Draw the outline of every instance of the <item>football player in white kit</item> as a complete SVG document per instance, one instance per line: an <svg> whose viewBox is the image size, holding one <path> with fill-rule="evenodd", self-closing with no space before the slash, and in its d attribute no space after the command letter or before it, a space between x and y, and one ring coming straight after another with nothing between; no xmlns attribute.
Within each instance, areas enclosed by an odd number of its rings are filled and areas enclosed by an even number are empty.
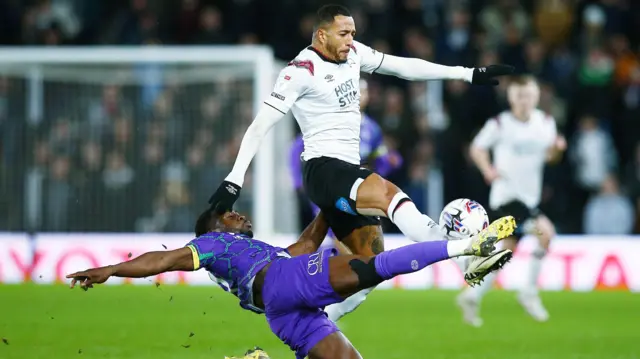
<svg viewBox="0 0 640 359"><path fill-rule="evenodd" d="M545 163L558 161L566 147L566 139L557 133L555 119L537 108L540 92L536 79L530 76L520 76L511 81L507 90L510 109L487 121L473 141L470 150L471 157L483 175L487 183L491 184L489 207L494 216L513 215L521 225L512 237L503 240L503 248L515 250L519 239L526 233L535 234L538 239L538 245L532 253L525 287L518 293L518 300L528 313L537 321L546 321L549 316L540 299L537 289L537 282L542 260L548 250L550 241L555 235L554 225L538 208L541 198ZM485 281L478 286L464 290L457 298L457 303L462 308L464 321L474 326L482 326L482 321L479 315L479 305L482 297L494 284L496 273L491 273L485 277ZM490 151L493 151L493 163L490 159Z"/></svg>
<svg viewBox="0 0 640 359"><path fill-rule="evenodd" d="M395 185L361 165L360 146L361 115L359 105L360 96L359 81L361 72L391 75L408 80L421 81L441 79L463 80L478 85L498 85L495 77L512 73L514 67L503 65L494 65L477 69L445 66L414 58L404 58L381 53L355 40L356 28L348 9L337 5L324 5L318 11L311 45L304 49L280 72L272 93L265 100L256 117L245 133L233 170L209 200L211 206L221 212L231 208L239 195L249 164L257 152L262 139L269 130L291 110L301 129L304 144L303 161L303 185L308 196L323 212L336 237L355 254L374 256L384 250L379 216L386 216L408 237L415 241L425 241L444 236L438 224L418 210L409 197ZM365 299L371 288L355 295L351 304L345 302L336 304L344 307L332 311L334 321L351 311ZM515 226L513 218L499 220L489 232L501 238ZM495 266L480 268L481 275L497 269L498 260Z"/></svg>

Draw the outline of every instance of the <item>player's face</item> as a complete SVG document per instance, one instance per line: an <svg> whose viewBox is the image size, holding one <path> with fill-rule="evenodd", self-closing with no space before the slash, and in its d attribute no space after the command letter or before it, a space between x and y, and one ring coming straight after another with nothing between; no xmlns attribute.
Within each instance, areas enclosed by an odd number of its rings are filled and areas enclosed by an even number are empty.
<svg viewBox="0 0 640 359"><path fill-rule="evenodd" d="M534 82L530 82L524 85L510 85L508 92L508 96L512 112L518 115L528 116L538 105L540 94L539 86Z"/></svg>
<svg viewBox="0 0 640 359"><path fill-rule="evenodd" d="M330 56L334 57L337 62L345 62L351 49L356 31L354 21L352 17L349 17L340 15L335 17L334 22L328 26L325 32L325 46L326 50Z"/></svg>
<svg viewBox="0 0 640 359"><path fill-rule="evenodd" d="M252 224L245 216L241 215L237 212L233 211L234 212L226 212L220 220L225 228L225 230L236 232L248 235L252 237L253 236L252 229Z"/></svg>

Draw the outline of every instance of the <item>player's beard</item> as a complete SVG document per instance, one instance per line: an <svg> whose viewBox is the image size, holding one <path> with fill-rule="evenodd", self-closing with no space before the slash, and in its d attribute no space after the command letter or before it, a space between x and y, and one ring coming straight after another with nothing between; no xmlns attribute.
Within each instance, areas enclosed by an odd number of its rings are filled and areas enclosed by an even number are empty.
<svg viewBox="0 0 640 359"><path fill-rule="evenodd" d="M327 52L335 57L336 61L340 63L345 63L347 59L345 58L343 61L340 57L340 52L338 51L338 47L330 43L327 43L326 48Z"/></svg>

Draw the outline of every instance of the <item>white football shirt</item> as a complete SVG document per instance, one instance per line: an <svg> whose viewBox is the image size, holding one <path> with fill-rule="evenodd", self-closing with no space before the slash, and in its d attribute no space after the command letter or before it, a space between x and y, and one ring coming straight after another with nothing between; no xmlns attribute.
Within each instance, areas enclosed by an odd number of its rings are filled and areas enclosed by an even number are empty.
<svg viewBox="0 0 640 359"><path fill-rule="evenodd" d="M279 74L273 92L264 102L286 115L290 108L300 127L303 136L304 148L302 159L307 160L323 156L335 158L360 166L360 129L361 123L359 82L361 71L371 73L380 67L384 58L383 54L361 43L354 41L346 62L338 63L327 58L310 46L301 51Z"/></svg>
<svg viewBox="0 0 640 359"><path fill-rule="evenodd" d="M520 201L532 209L538 206L541 198L544 169L548 149L553 145L557 135L555 119L540 110L535 110L528 121L521 121L517 119L508 111L503 112L494 118L489 119L473 141L473 145L488 150L493 150L493 164L499 174L499 178L492 182L489 201L490 208L495 209L511 201Z"/></svg>

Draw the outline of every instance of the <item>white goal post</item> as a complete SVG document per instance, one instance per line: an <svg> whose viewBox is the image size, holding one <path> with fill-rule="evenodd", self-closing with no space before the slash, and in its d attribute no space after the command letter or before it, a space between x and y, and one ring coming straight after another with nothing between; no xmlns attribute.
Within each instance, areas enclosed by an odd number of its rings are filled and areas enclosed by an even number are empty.
<svg viewBox="0 0 640 359"><path fill-rule="evenodd" d="M162 47L88 47L42 48L23 47L17 48L0 48L0 76L18 76L24 84L24 122L33 125L38 124L45 115L46 108L43 103L45 98L43 82L50 76L62 78L73 78L71 81L92 81L101 75L99 69L117 65L158 64L173 66L188 65L191 70L179 70L178 75L184 75L186 81L207 82L209 76L234 76L234 70L243 71L250 68L251 73L246 75L252 77L253 95L251 100L254 116L263 99L270 94L278 69L272 50L266 46L243 46L177 47L166 46ZM281 225L277 223L276 213L284 210L290 217L289 222L295 222L295 208L291 206L294 194L291 190L288 199L276 198L277 181L289 176L282 172L282 163L278 168L278 162L285 162L283 158L276 158L276 149L279 143L281 153L285 145L283 139L290 135L293 128L292 120L282 120L284 130L270 131L263 143L253 164L252 218L258 235L269 236L279 232L292 232L291 228L280 229L275 227L289 227L289 224ZM25 204L25 219L26 227L32 227L40 221L38 213L43 205L28 192L38 189L26 183L23 200L32 204ZM198 193L198 201L203 204L211 193ZM81 70L92 66L99 70L88 73ZM214 190L218 183L210 183L210 191ZM78 69L78 78L74 78L74 69ZM233 122L234 118L226 118L225 121ZM202 71L198 71L198 66L202 66Z"/></svg>

